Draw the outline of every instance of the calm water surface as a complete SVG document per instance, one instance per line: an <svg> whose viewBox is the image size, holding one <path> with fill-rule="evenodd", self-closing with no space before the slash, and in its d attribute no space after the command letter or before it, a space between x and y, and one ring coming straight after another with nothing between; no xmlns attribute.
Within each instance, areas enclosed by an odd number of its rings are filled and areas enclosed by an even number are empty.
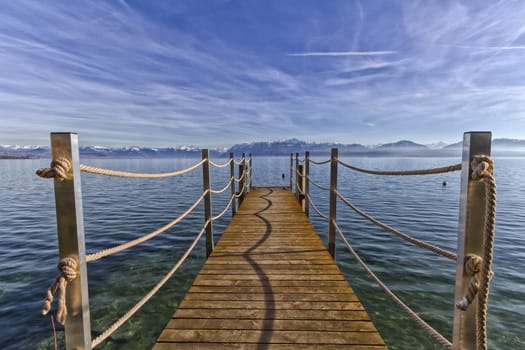
<svg viewBox="0 0 525 350"><path fill-rule="evenodd" d="M0 160L0 239L0 338L4 349L53 349L51 318L39 314L47 287L55 277L57 257L56 226L52 181L36 178L34 170L49 164L49 160ZM87 251L92 252L119 244L149 232L174 219L196 200L202 190L201 171L197 171L178 177L158 180L113 178L82 173L82 184ZM339 202L337 215L339 224L356 249L379 276L408 304L436 329L451 339L455 264L411 245L363 220ZM416 237L455 251L459 202L459 173L413 177L381 177L359 174L340 167L339 191L364 210L390 225ZM488 324L490 349L525 349L525 234L525 158L502 158L495 161L498 197L494 275L491 286ZM100 333L138 301L174 264L202 226L203 210L201 205L191 216L167 232L146 243L87 265L93 335ZM188 261L148 304L98 349L149 349L172 314L204 262L204 241ZM391 349L442 349L400 310L371 280L340 245L337 255L338 264L371 315L378 329ZM86 164L119 170L157 172L184 168L195 163L195 159L118 160L86 159ZM404 159L357 158L344 160L357 166L374 169L414 169L456 164L460 159ZM254 158L254 185L288 185L289 158ZM311 185L313 200L322 212L327 213L328 194ZM329 183L328 166L311 166L311 176L324 186ZM218 189L224 186L229 176L229 169L213 169L212 188ZM311 218L322 238L326 241L327 224L311 210ZM222 210L228 199L227 194L213 197L214 215ZM217 239L226 226L230 215L214 225ZM57 327L59 341L63 338L62 327Z"/></svg>

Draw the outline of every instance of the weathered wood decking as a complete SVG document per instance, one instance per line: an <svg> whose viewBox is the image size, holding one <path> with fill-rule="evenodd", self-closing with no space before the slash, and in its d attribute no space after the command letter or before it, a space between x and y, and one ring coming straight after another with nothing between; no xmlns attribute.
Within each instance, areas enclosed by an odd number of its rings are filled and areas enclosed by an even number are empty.
<svg viewBox="0 0 525 350"><path fill-rule="evenodd" d="M309 221L300 208L290 190L281 188L253 188L250 192L197 277L185 298L157 340L154 350L183 349L349 349L371 350L387 349L363 307L334 262Z"/></svg>

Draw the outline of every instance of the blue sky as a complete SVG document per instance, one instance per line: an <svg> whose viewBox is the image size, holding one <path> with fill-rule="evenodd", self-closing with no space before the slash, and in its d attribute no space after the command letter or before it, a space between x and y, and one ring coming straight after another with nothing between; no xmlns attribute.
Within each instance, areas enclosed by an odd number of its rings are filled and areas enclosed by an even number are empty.
<svg viewBox="0 0 525 350"><path fill-rule="evenodd" d="M460 141L465 130L490 130L494 137L525 138L525 1L365 0L310 0L106 1L0 1L0 144L48 144L50 131L78 131L81 144L113 146L175 146L188 144L203 147L222 147L236 143L296 137L303 140L372 144L408 139L423 143Z"/></svg>

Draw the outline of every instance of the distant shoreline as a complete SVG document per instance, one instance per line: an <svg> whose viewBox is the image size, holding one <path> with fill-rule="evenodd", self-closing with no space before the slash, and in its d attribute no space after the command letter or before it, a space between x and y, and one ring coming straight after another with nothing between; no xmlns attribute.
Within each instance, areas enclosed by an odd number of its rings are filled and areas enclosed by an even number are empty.
<svg viewBox="0 0 525 350"><path fill-rule="evenodd" d="M30 157L24 156L18 156L6 154L0 154L0 159L11 159L15 160L26 159L31 159Z"/></svg>

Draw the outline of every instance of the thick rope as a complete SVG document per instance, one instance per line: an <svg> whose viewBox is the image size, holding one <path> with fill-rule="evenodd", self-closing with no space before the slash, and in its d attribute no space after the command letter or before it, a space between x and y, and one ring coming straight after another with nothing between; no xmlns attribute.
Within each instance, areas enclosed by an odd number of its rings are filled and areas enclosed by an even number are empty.
<svg viewBox="0 0 525 350"><path fill-rule="evenodd" d="M363 268L394 301L415 321L435 339L441 344L447 348L452 349L452 343L427 323L416 313L407 305L394 294L375 274L366 264L352 247L336 223L334 221L334 225L339 235L348 249L354 257Z"/></svg>
<svg viewBox="0 0 525 350"><path fill-rule="evenodd" d="M235 161L234 159L234 164L236 165L240 165L244 163L242 162L246 160L246 158L244 157L242 158L238 161Z"/></svg>
<svg viewBox="0 0 525 350"><path fill-rule="evenodd" d="M123 316L97 337L92 340L92 349L98 345L107 338L113 333L123 324L128 320L146 303L154 296L157 292L172 276L185 261L189 255L193 250L201 238L204 232L206 227L210 221L207 221L191 245L186 251L183 255L167 274L134 306Z"/></svg>
<svg viewBox="0 0 525 350"><path fill-rule="evenodd" d="M243 171L242 175L237 179L236 177L234 180L237 184L238 183L242 181L245 177L246 175L246 171Z"/></svg>
<svg viewBox="0 0 525 350"><path fill-rule="evenodd" d="M397 171L382 171L370 170L356 167L348 164L340 160L337 160L338 163L352 170L364 173L375 175L399 176L408 175L422 175L437 174L458 171L462 169L462 164L451 165L449 166L437 168L417 170Z"/></svg>
<svg viewBox="0 0 525 350"><path fill-rule="evenodd" d="M219 190L216 190L210 189L210 192L213 194L220 194L226 191L231 186L231 182L232 178L230 178L227 183L226 186Z"/></svg>
<svg viewBox="0 0 525 350"><path fill-rule="evenodd" d="M307 196L309 200L309 204L311 205L314 210L319 216L327 221L329 221L329 217L320 212L319 210L312 200L309 194L305 195Z"/></svg>
<svg viewBox="0 0 525 350"><path fill-rule="evenodd" d="M233 194L230 198L229 202L226 207L225 207L221 213L211 218L212 223L213 222L219 219L223 216L225 215L225 214L231 206L235 197Z"/></svg>
<svg viewBox="0 0 525 350"><path fill-rule="evenodd" d="M144 242L166 231L181 221L194 210L197 206L203 199L207 193L206 190L196 201L196 202L176 219L154 231L136 239L120 245L111 248L105 249L95 253L90 254L86 256L86 262L94 261L102 258L106 256L120 252Z"/></svg>
<svg viewBox="0 0 525 350"><path fill-rule="evenodd" d="M47 294L41 314L45 315L50 311L53 300L53 296L58 288L59 292L57 306L57 313L56 318L59 323L64 324L67 317L66 294L66 290L68 282L72 282L77 276L78 272L78 260L74 257L69 256L59 260L58 267L59 274L47 290Z"/></svg>
<svg viewBox="0 0 525 350"><path fill-rule="evenodd" d="M42 168L37 170L36 173L39 176L45 178L56 178L61 181L71 178L71 174L72 166L71 161L66 158L58 158L51 161L50 168Z"/></svg>
<svg viewBox="0 0 525 350"><path fill-rule="evenodd" d="M185 169L180 170L172 172L164 173L138 173L119 171L112 170L99 168L80 164L80 170L84 172L108 176L122 177L135 178L157 178L172 177L184 174L190 172L195 169L201 166L206 160L205 158L199 162Z"/></svg>
<svg viewBox="0 0 525 350"><path fill-rule="evenodd" d="M330 188L328 187L323 186L319 184L313 180L311 178L309 174L307 177L307 178L311 184L312 184L318 188L325 191L330 191Z"/></svg>
<svg viewBox="0 0 525 350"><path fill-rule="evenodd" d="M329 159L325 161L316 162L316 161L310 159L310 163L317 165L320 165L327 164L331 162L331 159Z"/></svg>
<svg viewBox="0 0 525 350"><path fill-rule="evenodd" d="M477 333L476 337L478 350L486 350L488 346L487 335L487 325L486 327L489 287L493 273L491 269L492 265L495 230L496 190L496 186L495 179L493 175L494 164L492 158L483 155L474 157L471 163L472 173L472 179L475 181L483 181L485 184L485 215L484 230L483 234L484 240L483 252L478 293L477 326Z"/></svg>
<svg viewBox="0 0 525 350"><path fill-rule="evenodd" d="M358 208L350 202L345 198L336 190L335 192L338 197L348 206L352 209L358 214L367 219L378 226L394 234L415 245L428 250L434 253L452 260L457 260L457 255L453 253L428 243L422 241L412 237L397 230L379 221Z"/></svg>
<svg viewBox="0 0 525 350"><path fill-rule="evenodd" d="M247 186L247 182L245 182L244 181L243 186L235 196L236 198L240 198L245 190L246 190Z"/></svg>
<svg viewBox="0 0 525 350"><path fill-rule="evenodd" d="M230 159L230 160L223 164L219 164L214 162L210 160L209 163L212 166L218 168L224 168L230 165L233 160L234 159Z"/></svg>
<svg viewBox="0 0 525 350"><path fill-rule="evenodd" d="M482 258L476 255L468 255L465 260L464 268L466 275L471 276L467 289L466 295L456 302L456 307L464 311L467 310L470 305L475 297L479 289L479 274L481 271L481 267L483 262Z"/></svg>

